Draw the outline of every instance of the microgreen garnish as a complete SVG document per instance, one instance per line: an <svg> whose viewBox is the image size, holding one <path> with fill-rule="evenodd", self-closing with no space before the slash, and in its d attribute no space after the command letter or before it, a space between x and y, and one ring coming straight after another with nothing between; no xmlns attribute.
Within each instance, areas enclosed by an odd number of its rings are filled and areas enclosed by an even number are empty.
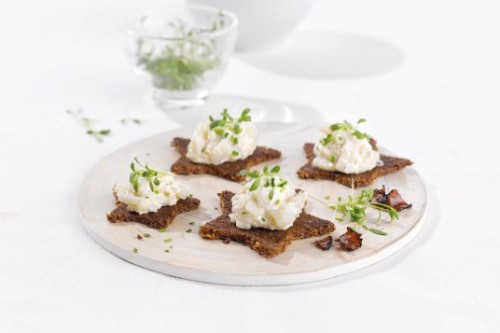
<svg viewBox="0 0 500 333"><path fill-rule="evenodd" d="M164 241L166 243L172 242L173 240L173 239L169 237L170 238L165 238Z"/></svg>
<svg viewBox="0 0 500 333"><path fill-rule="evenodd" d="M186 230L187 233L191 233L192 231L192 229L190 228Z"/></svg>
<svg viewBox="0 0 500 333"><path fill-rule="evenodd" d="M357 121L356 126L352 124L347 121L345 121L342 123L331 124L330 129L333 133L333 131L342 130L353 134L356 138L361 139L370 139L370 137L368 134L361 132L357 129L357 125L362 124L360 123L366 122L366 119L362 118Z"/></svg>
<svg viewBox="0 0 500 333"><path fill-rule="evenodd" d="M164 176L168 174L168 172L159 170L153 169L147 165L143 165L137 158L134 158L135 164L134 161L130 165L131 172L129 177L129 181L131 184L135 192L139 192L139 180L142 178L146 179L152 192L159 194L158 186L161 184L160 177ZM136 167L135 163L136 163L143 169Z"/></svg>
<svg viewBox="0 0 500 333"><path fill-rule="evenodd" d="M189 222L189 225L194 225L195 224L194 220L193 222Z"/></svg>
<svg viewBox="0 0 500 333"><path fill-rule="evenodd" d="M138 125L142 124L142 121L140 119L134 118L122 118L120 121L121 124L126 125L127 125L131 123Z"/></svg>
<svg viewBox="0 0 500 333"><path fill-rule="evenodd" d="M249 182L253 182L252 183L248 191L252 192L258 189L261 185L266 188L269 187L268 198L271 202L274 198L277 190L281 192L285 191L285 187L288 183L287 181L279 177L280 167L279 165L275 165L270 171L268 166L264 166L262 173L260 173L257 171L253 171L243 170L239 173L249 178ZM278 198L275 202L276 205L279 205L280 201Z"/></svg>
<svg viewBox="0 0 500 333"><path fill-rule="evenodd" d="M326 146L332 142L334 141L334 137L330 134L329 134L322 139L320 141L322 145Z"/></svg>
<svg viewBox="0 0 500 333"><path fill-rule="evenodd" d="M144 233L143 236L145 238L149 238L152 236L148 233Z"/></svg>
<svg viewBox="0 0 500 333"><path fill-rule="evenodd" d="M159 231L157 232L163 233L167 231L167 229L165 228L161 228L157 230Z"/></svg>
<svg viewBox="0 0 500 333"><path fill-rule="evenodd" d="M356 197L349 195L345 200L340 196L335 204L326 205L331 209L341 213L340 217L336 218L337 221L345 221L347 220L354 223L360 227L378 235L387 235L387 233L381 230L371 227L366 224L367 210L369 208L376 210L378 213L378 218L371 223L378 224L382 218L382 213L387 213L390 219L390 222L399 219L399 213L393 208L387 205L371 201L374 195L374 191L371 189L365 189Z"/></svg>
<svg viewBox="0 0 500 333"><path fill-rule="evenodd" d="M83 110L80 109L76 111L67 110L67 113L75 117L76 120L83 126L86 131L86 134L94 138L97 142L102 143L104 139L104 137L110 135L111 131L112 130L108 129L96 130L92 128L92 121L88 118L83 116Z"/></svg>
<svg viewBox="0 0 500 333"><path fill-rule="evenodd" d="M138 65L142 67L154 77L153 82L156 88L171 90L190 90L196 88L206 72L217 67L220 63L220 59L217 53L217 45L214 39L206 38L206 33L215 31L224 27L224 15L221 11L214 18L209 28L188 28L185 23L179 20L173 21L169 23L176 41L168 44L165 48L163 42L156 45L151 41L147 39L137 39L137 51Z"/></svg>
<svg viewBox="0 0 500 333"><path fill-rule="evenodd" d="M218 135L224 138L230 138L232 145L237 145L239 141L237 135L241 133L243 130L240 124L243 122L250 122L251 118L250 114L251 110L247 108L242 111L242 112L237 120L229 114L227 109L224 109L221 114L222 118L218 119L213 118L215 117L209 116L210 125L209 123L209 129L213 131ZM234 156L239 156L239 151L233 149L232 154Z"/></svg>
<svg viewBox="0 0 500 333"><path fill-rule="evenodd" d="M139 251L137 248L133 248L133 252L136 253L140 252Z"/></svg>

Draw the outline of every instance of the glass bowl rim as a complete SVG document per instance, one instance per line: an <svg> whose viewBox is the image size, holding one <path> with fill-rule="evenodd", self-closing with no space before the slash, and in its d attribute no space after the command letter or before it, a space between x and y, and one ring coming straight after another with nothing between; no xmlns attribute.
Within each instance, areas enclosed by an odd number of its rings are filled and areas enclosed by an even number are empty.
<svg viewBox="0 0 500 333"><path fill-rule="evenodd" d="M128 24L122 25L122 29L128 34L135 37L168 41L178 41L183 40L186 38L176 37L157 36L153 34L149 34L140 32L137 27L144 19L152 15L156 15L166 13L171 9L191 11L189 10L195 10L209 12L216 14L221 13L225 16L230 18L231 20L229 25L215 31L205 31L200 34L201 36L212 37L217 37L225 34L237 28L240 23L236 14L230 11L211 6L192 4L173 4L162 8L161 10L151 10L145 11L129 20Z"/></svg>

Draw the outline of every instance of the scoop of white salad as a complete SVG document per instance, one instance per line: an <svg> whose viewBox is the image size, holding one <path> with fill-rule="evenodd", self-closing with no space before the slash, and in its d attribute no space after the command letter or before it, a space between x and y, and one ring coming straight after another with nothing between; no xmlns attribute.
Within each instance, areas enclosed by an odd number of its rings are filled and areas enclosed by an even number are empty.
<svg viewBox="0 0 500 333"><path fill-rule="evenodd" d="M369 135L358 130L357 125L365 121L365 119L360 119L355 126L346 121L342 123L336 123L322 130L325 136L318 141L314 147L314 153L315 157L312 163L317 168L329 171L336 171L347 174L358 174L375 168L380 161L380 155L376 148L371 144Z"/></svg>
<svg viewBox="0 0 500 333"><path fill-rule="evenodd" d="M305 191L295 191L288 181L279 176L280 166L275 166L270 171L266 165L262 173L255 171L244 171L243 173L247 176L247 180L244 184L243 192L233 196L232 201L232 212L229 216L231 220L237 227L242 229L261 228L272 230L285 230L291 227L304 208L307 196Z"/></svg>
<svg viewBox="0 0 500 333"><path fill-rule="evenodd" d="M256 138L257 134L253 124L251 122L250 109L244 109L239 118L232 117L225 109L222 113L222 119L215 119L211 117L206 121L198 124L189 143L186 157L196 163L200 163L218 165L228 161L233 161L243 159L247 157L253 153L256 147Z"/></svg>
<svg viewBox="0 0 500 333"><path fill-rule="evenodd" d="M143 166L136 158L137 167L133 161L130 166L131 170L128 184L114 186L114 190L118 200L126 205L128 210L143 214L151 212L157 212L161 207L175 205L179 200L184 199L190 195L187 187L183 184L176 181L172 173L165 171L153 169L147 165Z"/></svg>

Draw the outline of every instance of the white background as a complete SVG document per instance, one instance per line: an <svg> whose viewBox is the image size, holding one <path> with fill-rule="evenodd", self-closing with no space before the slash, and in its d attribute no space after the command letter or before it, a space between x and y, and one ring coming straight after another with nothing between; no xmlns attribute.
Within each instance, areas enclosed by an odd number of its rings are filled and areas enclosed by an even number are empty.
<svg viewBox="0 0 500 333"><path fill-rule="evenodd" d="M155 109L147 94L147 85L133 75L121 49L122 41L115 24L132 12L165 7L168 1L3 1L0 5L0 199L0 332L116 332L238 331L242 332L341 331L500 332L500 215L499 211L500 159L500 2L494 0L422 1L380 0L320 1L281 49L270 55L237 55L215 93L234 93L309 104L320 109L333 122L340 115L363 115L371 121L374 136L387 148L412 158L429 187L430 209L426 227L410 246L382 263L356 273L322 283L277 288L225 287L184 281L142 269L122 261L98 246L84 231L78 220L76 196L79 184L94 163L117 148L142 137L180 126ZM104 126L111 126L114 134L101 145L89 138L64 110L83 108L87 115L102 118ZM146 119L142 126L122 126L115 121L127 113ZM283 58L284 50L297 50Z"/></svg>

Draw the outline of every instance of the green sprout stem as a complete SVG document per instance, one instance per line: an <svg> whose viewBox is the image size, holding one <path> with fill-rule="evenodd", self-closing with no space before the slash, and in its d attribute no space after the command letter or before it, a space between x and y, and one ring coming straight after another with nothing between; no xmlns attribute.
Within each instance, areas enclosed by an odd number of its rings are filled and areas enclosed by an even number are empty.
<svg viewBox="0 0 500 333"><path fill-rule="evenodd" d="M97 142L101 143L104 141L104 137L108 136L112 133L110 129L95 130L92 126L92 121L88 118L84 116L83 115L83 110L80 109L76 111L67 110L67 113L73 116L82 126L85 130L87 135L88 135L94 138Z"/></svg>
<svg viewBox="0 0 500 333"><path fill-rule="evenodd" d="M383 213L387 214L389 218L389 223L399 219L399 214L396 209L388 205L372 201L374 193L372 189L365 190L362 190L358 196L349 195L346 199L339 197L337 202L333 204L329 204L315 197L310 197L321 203L327 207L341 214L335 219L340 222L349 222L354 223L358 226L373 233L380 235L387 235L387 232L374 228L367 225L367 210L370 209L374 210L378 213L378 217L370 223L377 225L381 222Z"/></svg>
<svg viewBox="0 0 500 333"><path fill-rule="evenodd" d="M133 161L130 165L131 172L129 177L129 181L133 188L136 193L139 191L139 182L141 178L146 179L152 192L159 194L158 186L161 184L160 177L168 175L168 172L154 169L147 165L143 165L136 156ZM138 168L135 164L136 162L139 167L142 167Z"/></svg>

